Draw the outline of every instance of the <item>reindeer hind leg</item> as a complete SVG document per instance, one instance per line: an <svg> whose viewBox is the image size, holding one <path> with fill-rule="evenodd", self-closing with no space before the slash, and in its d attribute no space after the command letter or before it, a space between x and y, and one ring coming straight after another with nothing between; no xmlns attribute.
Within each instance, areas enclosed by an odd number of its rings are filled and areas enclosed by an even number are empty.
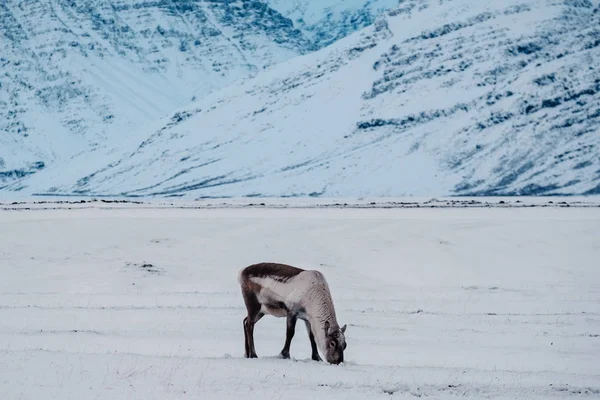
<svg viewBox="0 0 600 400"><path fill-rule="evenodd" d="M260 312L261 308L260 302L259 302L255 293L247 287L243 285L242 290L243 297L245 302L248 314L243 323L244 325L245 347L245 358L257 358L254 343L254 339L253 335L255 323L262 318L263 314Z"/></svg>
<svg viewBox="0 0 600 400"><path fill-rule="evenodd" d="M244 336L245 342L245 351L244 356L245 358L249 358L249 349L248 334L247 327L248 321L248 317L245 317L243 321Z"/></svg>
<svg viewBox="0 0 600 400"><path fill-rule="evenodd" d="M257 358L257 356L254 343L254 328L255 324L265 315L261 312L259 312L254 318L254 319L249 321L248 324L248 340L249 354L249 358Z"/></svg>

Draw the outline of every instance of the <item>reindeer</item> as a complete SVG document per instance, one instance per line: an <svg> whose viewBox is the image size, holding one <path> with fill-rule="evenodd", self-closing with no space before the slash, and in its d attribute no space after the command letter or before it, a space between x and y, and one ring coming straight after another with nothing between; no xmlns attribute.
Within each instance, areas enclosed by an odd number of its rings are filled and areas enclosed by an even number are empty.
<svg viewBox="0 0 600 400"><path fill-rule="evenodd" d="M243 321L245 340L245 358L257 358L254 343L254 325L266 314L287 319L287 331L285 344L280 354L281 358L290 359L290 345L294 335L297 318L305 322L312 350L312 360L322 361L318 349L329 363L338 364L344 361L343 354L346 347L345 335L346 325L340 328L336 319L336 315L328 284L323 274L315 270L306 270L288 265L275 263L260 263L251 265L241 270L238 277L248 314Z"/></svg>

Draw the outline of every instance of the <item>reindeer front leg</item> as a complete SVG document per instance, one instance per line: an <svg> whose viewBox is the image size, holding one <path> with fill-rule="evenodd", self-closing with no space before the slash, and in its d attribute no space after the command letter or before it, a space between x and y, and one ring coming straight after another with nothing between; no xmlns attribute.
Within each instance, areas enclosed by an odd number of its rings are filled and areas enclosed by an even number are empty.
<svg viewBox="0 0 600 400"><path fill-rule="evenodd" d="M309 321L305 321L306 326L308 333L312 351L312 355L311 356L312 360L317 361L322 361L321 357L319 355L315 339L311 329L311 325L310 325Z"/></svg>
<svg viewBox="0 0 600 400"><path fill-rule="evenodd" d="M287 318L287 323L286 340L283 348L281 352L281 357L287 359L291 358L289 353L291 342L293 338L295 332L295 328L297 320L297 316L292 314L288 313Z"/></svg>

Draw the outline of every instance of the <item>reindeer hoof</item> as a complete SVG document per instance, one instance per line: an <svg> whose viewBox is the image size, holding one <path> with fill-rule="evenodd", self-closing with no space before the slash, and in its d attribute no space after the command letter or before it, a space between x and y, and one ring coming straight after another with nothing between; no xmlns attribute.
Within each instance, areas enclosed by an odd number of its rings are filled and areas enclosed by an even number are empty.
<svg viewBox="0 0 600 400"><path fill-rule="evenodd" d="M314 355L313 353L312 358L312 360L317 361L322 361L322 360L319 355Z"/></svg>
<svg viewBox="0 0 600 400"><path fill-rule="evenodd" d="M286 359L290 359L290 354L288 353L281 352L280 355L281 358Z"/></svg>

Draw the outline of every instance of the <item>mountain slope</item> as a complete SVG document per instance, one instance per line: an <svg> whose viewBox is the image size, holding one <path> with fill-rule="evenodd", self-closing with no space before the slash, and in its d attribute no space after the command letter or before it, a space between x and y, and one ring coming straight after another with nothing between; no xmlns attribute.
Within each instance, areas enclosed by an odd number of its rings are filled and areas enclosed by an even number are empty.
<svg viewBox="0 0 600 400"><path fill-rule="evenodd" d="M333 0L323 1L301 0L266 0L271 7L292 20L295 26L319 48L324 47L354 32L371 24L379 14L398 5L401 0Z"/></svg>
<svg viewBox="0 0 600 400"><path fill-rule="evenodd" d="M373 25L321 51L269 69L250 82L215 93L179 111L153 128L149 136L136 136L121 145L123 155L82 161L65 168L30 178L28 190L34 192L178 196L312 196L486 194L576 194L600 192L600 73L600 13L597 2L582 0L516 0L504 1L454 0L441 3L437 1L405 1Z"/></svg>
<svg viewBox="0 0 600 400"><path fill-rule="evenodd" d="M91 150L112 142L140 125L157 119L174 109L190 102L193 98L224 87L236 80L253 76L261 69L313 50L313 44L294 28L290 20L258 1L217 1L163 0L158 1L124 0L109 2L67 1L9 1L0 2L0 181L0 185L68 159L74 154Z"/></svg>

